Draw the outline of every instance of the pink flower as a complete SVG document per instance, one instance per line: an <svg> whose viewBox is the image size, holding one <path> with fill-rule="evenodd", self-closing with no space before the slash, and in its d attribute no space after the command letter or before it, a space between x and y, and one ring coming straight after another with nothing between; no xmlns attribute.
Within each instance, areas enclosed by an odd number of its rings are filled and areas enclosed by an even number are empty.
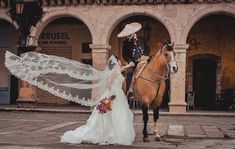
<svg viewBox="0 0 235 149"><path fill-rule="evenodd" d="M99 113L103 114L107 112L112 110L111 105L111 101L115 98L114 94L113 96L108 97L102 100L96 105L96 109L99 110Z"/></svg>

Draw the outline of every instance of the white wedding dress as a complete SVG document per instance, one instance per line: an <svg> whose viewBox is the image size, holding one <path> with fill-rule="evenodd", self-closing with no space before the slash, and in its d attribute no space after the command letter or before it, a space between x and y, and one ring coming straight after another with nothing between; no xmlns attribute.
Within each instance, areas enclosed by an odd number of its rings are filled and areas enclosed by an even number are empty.
<svg viewBox="0 0 235 149"><path fill-rule="evenodd" d="M42 89L49 92L54 95L86 106L94 106L98 104L100 100L115 94L116 98L111 102L112 106L112 110L102 115L95 107L86 124L74 130L66 132L61 138L61 142L74 143L78 144L83 143L106 144L114 144L131 145L133 142L135 137L135 133L133 125L133 113L130 111L126 97L122 90L122 84L124 79L120 71L120 67L115 57L111 56L107 63L106 69L102 71L97 70L92 67L73 60L51 55L47 55L35 52L29 52L21 55L20 57L8 51L5 53L5 65L11 73L20 79L25 81Z"/></svg>
<svg viewBox="0 0 235 149"><path fill-rule="evenodd" d="M130 110L126 97L122 90L122 84L124 79L120 72L121 71L117 69L112 72L115 77L112 77L113 81L111 85L111 89L105 91L103 97L112 96L110 95L115 95L116 97L112 102L112 110L104 114L100 114L96 107L94 109L86 124L74 130L69 131L64 134L61 138L61 142L74 143L83 143L106 144L115 144L130 145L133 143L135 136L135 132L133 126L133 114Z"/></svg>

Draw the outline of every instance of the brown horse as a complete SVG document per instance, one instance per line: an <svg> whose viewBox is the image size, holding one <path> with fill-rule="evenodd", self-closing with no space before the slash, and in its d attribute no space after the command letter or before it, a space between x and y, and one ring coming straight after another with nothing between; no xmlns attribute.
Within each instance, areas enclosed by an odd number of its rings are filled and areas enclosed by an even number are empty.
<svg viewBox="0 0 235 149"><path fill-rule="evenodd" d="M154 128L155 138L157 140L161 140L160 136L158 133L157 119L159 118L159 108L162 102L163 97L166 87L165 80L170 78L175 73L179 70L178 69L175 59L175 54L173 48L173 44L165 44L161 49L154 53L150 61L145 67L139 76L135 80L133 84L134 93L135 95L135 99L136 99L142 103L142 109L144 125L143 134L143 141L145 142L149 142L147 130L148 114L148 108L151 103L153 106Z"/></svg>

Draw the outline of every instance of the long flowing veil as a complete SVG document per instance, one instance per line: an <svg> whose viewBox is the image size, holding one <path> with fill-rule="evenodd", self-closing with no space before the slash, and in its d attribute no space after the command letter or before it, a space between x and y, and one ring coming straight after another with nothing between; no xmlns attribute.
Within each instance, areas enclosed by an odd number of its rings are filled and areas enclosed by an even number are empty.
<svg viewBox="0 0 235 149"><path fill-rule="evenodd" d="M111 56L107 63L106 69L102 71L97 70L91 66L72 60L61 57L51 55L47 55L35 52L29 52L21 55L20 57L6 50L5 59L5 65L11 73L20 79L38 87L44 90L49 92L54 95L65 99L71 101L87 106L92 106L98 103L105 90L108 88L110 80L109 79L112 69L120 69L119 65L115 57Z"/></svg>

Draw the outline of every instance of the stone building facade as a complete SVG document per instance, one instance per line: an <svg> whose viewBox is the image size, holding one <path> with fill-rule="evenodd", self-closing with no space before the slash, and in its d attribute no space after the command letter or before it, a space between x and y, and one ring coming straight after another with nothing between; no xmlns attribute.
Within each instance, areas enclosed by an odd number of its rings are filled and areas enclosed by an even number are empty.
<svg viewBox="0 0 235 149"><path fill-rule="evenodd" d="M218 99L222 89L235 88L235 5L235 1L231 0L98 0L94 1L90 0L41 0L42 6L45 13L36 26L37 31L31 34L37 40L42 52L61 56L91 64L96 68L101 70L106 66L106 62L110 55L116 55L122 59L121 50L122 40L116 37L117 33L128 23L134 21L140 22L143 26L143 30L137 33L141 37L147 38L152 53L159 49L161 44L168 41L175 42L174 48L179 69L178 73L170 80L170 93L169 112L186 112L187 102L187 94L192 91L195 95L194 104L199 107L212 104ZM17 45L17 30L18 26L7 14L8 9L7 0L0 0L0 78L0 88L14 86L4 65L4 53L6 49L16 53ZM54 100L52 96L23 83L19 83L19 97L26 98L38 98L40 103L68 103L61 100ZM211 95L205 96L209 91Z"/></svg>

